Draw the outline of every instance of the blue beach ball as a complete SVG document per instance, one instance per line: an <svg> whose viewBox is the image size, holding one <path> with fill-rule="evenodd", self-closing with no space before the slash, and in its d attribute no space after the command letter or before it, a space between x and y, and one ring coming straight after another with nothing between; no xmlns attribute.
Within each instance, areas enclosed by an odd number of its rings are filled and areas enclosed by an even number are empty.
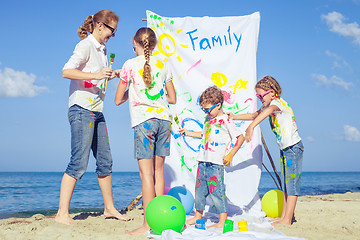
<svg viewBox="0 0 360 240"><path fill-rule="evenodd" d="M180 186L178 186L171 188L166 194L174 197L181 202L185 210L186 215L190 214L194 207L194 198L192 194L189 190L184 187Z"/></svg>

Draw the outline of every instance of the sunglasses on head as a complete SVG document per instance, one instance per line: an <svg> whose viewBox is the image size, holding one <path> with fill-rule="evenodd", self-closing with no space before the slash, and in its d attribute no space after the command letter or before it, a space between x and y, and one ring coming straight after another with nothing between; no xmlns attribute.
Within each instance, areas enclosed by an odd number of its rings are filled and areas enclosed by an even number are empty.
<svg viewBox="0 0 360 240"><path fill-rule="evenodd" d="M266 91L265 93L261 94L256 94L257 98L261 101L263 100L264 96L265 96L272 91L270 90Z"/></svg>
<svg viewBox="0 0 360 240"><path fill-rule="evenodd" d="M114 35L117 29L115 29L112 27L103 22L102 22L104 26L108 28L112 33L112 35Z"/></svg>
<svg viewBox="0 0 360 240"><path fill-rule="evenodd" d="M202 109L205 113L210 115L212 110L217 106L217 104L221 103L220 104L224 101L221 101L221 102L214 104L212 107L208 108L202 108Z"/></svg>

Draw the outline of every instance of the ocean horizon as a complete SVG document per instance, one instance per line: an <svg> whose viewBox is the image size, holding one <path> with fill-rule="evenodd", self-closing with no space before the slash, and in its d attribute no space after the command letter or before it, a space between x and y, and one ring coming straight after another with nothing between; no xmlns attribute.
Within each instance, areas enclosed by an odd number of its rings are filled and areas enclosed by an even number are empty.
<svg viewBox="0 0 360 240"><path fill-rule="evenodd" d="M11 217L28 217L38 213L48 216L56 213L58 206L60 191L60 186L63 172L0 172L0 219ZM317 195L353 192L360 192L360 172L303 172L301 188L301 196L306 195ZM100 189L98 183L96 173L92 172L86 172L81 180L78 181L74 191L70 206L72 212L84 212L103 211L103 201ZM120 210L126 208L135 197L141 193L141 181L138 172L113 172L113 195L115 207ZM261 197L268 191L277 188L271 176L266 172L262 172L259 188L259 193ZM272 174L276 180L275 174Z"/></svg>

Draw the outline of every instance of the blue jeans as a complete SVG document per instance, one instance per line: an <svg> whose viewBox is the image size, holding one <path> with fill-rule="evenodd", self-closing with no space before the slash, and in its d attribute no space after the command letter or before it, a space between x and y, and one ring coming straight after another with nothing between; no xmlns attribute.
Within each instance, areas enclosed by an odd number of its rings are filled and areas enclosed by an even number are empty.
<svg viewBox="0 0 360 240"><path fill-rule="evenodd" d="M112 174L112 158L110 150L109 140L107 130L105 119L102 113L90 111L77 105L74 105L69 108L68 117L71 128L71 157L65 173L76 179L80 179L86 171L89 159L90 149L91 149L96 160L96 173L100 176L106 176Z"/></svg>
<svg viewBox="0 0 360 240"><path fill-rule="evenodd" d="M134 151L136 159L153 159L154 155L159 156L170 156L170 142L171 134L170 125L170 121L163 120L155 118L152 118L134 127L134 146L135 150Z"/></svg>
<svg viewBox="0 0 360 240"><path fill-rule="evenodd" d="M299 142L291 146L284 149L280 150L281 163L281 167L282 187L283 191L289 195L300 195L301 191L300 190L302 171L302 164L304 147L301 140Z"/></svg>
<svg viewBox="0 0 360 240"><path fill-rule="evenodd" d="M198 162L197 178L195 188L195 209L201 211L205 210L206 198L209 194L219 214L227 212L227 205L225 189L224 178L224 166L207 162Z"/></svg>

